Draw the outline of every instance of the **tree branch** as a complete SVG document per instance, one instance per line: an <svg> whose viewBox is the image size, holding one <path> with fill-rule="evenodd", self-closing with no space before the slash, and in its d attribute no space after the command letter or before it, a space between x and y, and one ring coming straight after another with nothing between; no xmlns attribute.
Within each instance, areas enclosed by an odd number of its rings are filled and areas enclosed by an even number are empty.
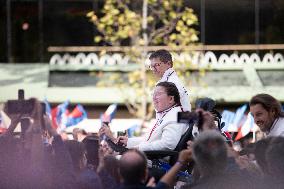
<svg viewBox="0 0 284 189"><path fill-rule="evenodd" d="M178 13L176 18L171 21L173 22L170 22L166 25L153 32L149 37L149 41L151 41L155 38L159 36L161 37L170 33L173 31L179 19L181 18L182 14L183 13Z"/></svg>

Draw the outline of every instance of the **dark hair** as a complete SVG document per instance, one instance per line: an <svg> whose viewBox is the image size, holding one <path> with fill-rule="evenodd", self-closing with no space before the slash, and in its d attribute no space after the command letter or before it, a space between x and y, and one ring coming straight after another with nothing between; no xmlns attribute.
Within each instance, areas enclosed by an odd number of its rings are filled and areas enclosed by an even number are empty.
<svg viewBox="0 0 284 189"><path fill-rule="evenodd" d="M267 137L269 138L266 138L256 142L254 151L255 159L257 162L257 163L263 172L263 173L267 174L268 172L268 167L266 159L266 152L267 150L270 145L272 137Z"/></svg>
<svg viewBox="0 0 284 189"><path fill-rule="evenodd" d="M93 135L92 137L91 135L86 137L85 137L82 142L84 145L86 152L86 156L88 165L91 165L95 167L93 168L97 168L99 161L99 155L98 157L99 149L99 139L98 137Z"/></svg>
<svg viewBox="0 0 284 189"><path fill-rule="evenodd" d="M282 112L281 111L281 105L279 101L272 96L268 94L258 94L251 98L251 99L249 103L249 106L252 106L257 104L261 104L265 110L269 112L270 111L274 110L275 112L275 116L278 117L284 117L284 113Z"/></svg>
<svg viewBox="0 0 284 189"><path fill-rule="evenodd" d="M80 163L85 153L85 148L83 143L73 140L66 140L68 141L64 141L64 143L69 152L69 153L71 157L72 161L75 171L79 171L80 169Z"/></svg>
<svg viewBox="0 0 284 189"><path fill-rule="evenodd" d="M116 158L115 156L111 155L107 155L103 158L104 162L104 170L109 173L109 175L113 177L117 183L118 181L119 183L119 162Z"/></svg>
<svg viewBox="0 0 284 189"><path fill-rule="evenodd" d="M136 184L140 183L142 178L145 177L145 172L147 168L147 159L144 153L138 150L134 149L132 149L123 154L119 162L119 170L121 175L124 180L124 182L131 184ZM132 153L133 154L134 153L138 155L138 158L134 159L136 160L129 161L128 158L124 158L127 156Z"/></svg>
<svg viewBox="0 0 284 189"><path fill-rule="evenodd" d="M150 60L155 58L159 58L161 62L166 63L170 63L172 65L173 63L171 53L170 55L169 51L162 49L160 50L154 51L150 56L149 58Z"/></svg>
<svg viewBox="0 0 284 189"><path fill-rule="evenodd" d="M164 87L166 92L168 96L174 96L174 100L176 104L180 105L181 104L180 101L180 97L179 92L175 84L171 82L161 82L159 83L155 86L160 86Z"/></svg>
<svg viewBox="0 0 284 189"><path fill-rule="evenodd" d="M270 142L269 146L267 147L266 154L266 159L269 173L274 177L278 178L281 177L281 181L283 179L284 171L284 163L283 159L284 153L284 147L283 149L284 143L284 137L273 137Z"/></svg>

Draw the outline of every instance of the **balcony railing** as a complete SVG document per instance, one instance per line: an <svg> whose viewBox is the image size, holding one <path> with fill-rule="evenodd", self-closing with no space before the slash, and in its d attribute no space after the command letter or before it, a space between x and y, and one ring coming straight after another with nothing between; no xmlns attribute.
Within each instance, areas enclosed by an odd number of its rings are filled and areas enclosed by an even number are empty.
<svg viewBox="0 0 284 189"><path fill-rule="evenodd" d="M190 62L192 65L191 69L210 66L212 68L221 69L236 68L241 68L245 65L250 65L258 67L273 67L277 68L282 66L284 63L284 57L282 52L284 49L283 43L278 45L211 45L203 46L199 45L193 46L171 48L169 47L160 46L146 47L147 51L150 52L159 49L166 49L172 52L175 61ZM131 50L132 47L49 47L48 51L55 54L52 55L49 61L51 65L63 65L84 66L85 68L89 66L105 66L126 65L130 65L134 61L124 52ZM135 47L136 50L142 50L142 47ZM100 55L101 50L105 52L104 54Z"/></svg>

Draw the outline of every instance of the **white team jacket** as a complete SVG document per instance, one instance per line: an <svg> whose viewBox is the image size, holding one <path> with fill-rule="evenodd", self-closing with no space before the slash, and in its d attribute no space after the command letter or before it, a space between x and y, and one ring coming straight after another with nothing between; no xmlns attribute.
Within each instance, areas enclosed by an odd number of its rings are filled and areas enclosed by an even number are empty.
<svg viewBox="0 0 284 189"><path fill-rule="evenodd" d="M166 70L163 76L157 83L166 81L174 83L178 89L180 95L180 99L183 110L184 111L191 111L191 105L189 100L189 96L187 91L183 84L182 84L173 68L168 68L170 69Z"/></svg>
<svg viewBox="0 0 284 189"><path fill-rule="evenodd" d="M180 139L183 134L184 134L188 127L186 124L183 124L177 123L177 112L181 112L181 107L179 106L174 106L160 113L157 113L157 121L156 123L150 131L143 137L137 137L129 138L127 143L127 147L130 148L137 148L142 151L165 150L174 150Z"/></svg>
<svg viewBox="0 0 284 189"><path fill-rule="evenodd" d="M280 117L276 119L273 124L271 128L270 127L270 131L267 134L268 137L273 137L280 136L284 137L284 117Z"/></svg>

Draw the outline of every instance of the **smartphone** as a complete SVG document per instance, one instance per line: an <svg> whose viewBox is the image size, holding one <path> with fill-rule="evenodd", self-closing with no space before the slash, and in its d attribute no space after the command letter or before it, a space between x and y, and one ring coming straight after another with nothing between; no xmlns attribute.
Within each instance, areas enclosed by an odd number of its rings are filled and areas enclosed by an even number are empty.
<svg viewBox="0 0 284 189"><path fill-rule="evenodd" d="M117 133L117 137L122 136L126 136L126 131L118 131Z"/></svg>

